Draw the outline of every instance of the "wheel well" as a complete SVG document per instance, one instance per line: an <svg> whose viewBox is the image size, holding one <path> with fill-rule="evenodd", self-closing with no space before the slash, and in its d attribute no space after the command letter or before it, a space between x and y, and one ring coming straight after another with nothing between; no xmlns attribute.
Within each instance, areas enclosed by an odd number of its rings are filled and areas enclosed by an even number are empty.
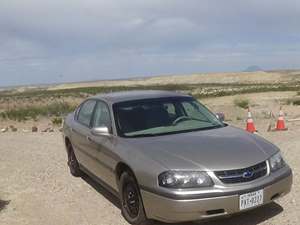
<svg viewBox="0 0 300 225"><path fill-rule="evenodd" d="M122 162L121 162L117 164L116 168L115 172L116 171L117 180L119 180L123 172L128 171L126 172L132 173L130 174L134 176L135 179L135 176L133 170L126 164Z"/></svg>
<svg viewBox="0 0 300 225"><path fill-rule="evenodd" d="M69 138L67 137L65 137L65 145L68 151L68 148L70 144L71 146L71 142Z"/></svg>
<svg viewBox="0 0 300 225"><path fill-rule="evenodd" d="M119 162L116 167L116 181L119 188L119 191L121 191L120 182L120 178L123 172L128 172L132 176L136 183L138 187L138 191L141 198L141 202L144 213L145 213L144 205L143 202L143 198L142 198L140 186L138 181L132 169L126 164L122 162Z"/></svg>

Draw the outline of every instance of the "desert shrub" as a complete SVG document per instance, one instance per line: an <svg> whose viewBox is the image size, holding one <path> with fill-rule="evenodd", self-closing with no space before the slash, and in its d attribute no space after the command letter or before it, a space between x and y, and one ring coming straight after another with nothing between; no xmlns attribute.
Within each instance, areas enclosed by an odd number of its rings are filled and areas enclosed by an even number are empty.
<svg viewBox="0 0 300 225"><path fill-rule="evenodd" d="M295 100L293 101L293 105L300 105L300 99Z"/></svg>
<svg viewBox="0 0 300 225"><path fill-rule="evenodd" d="M293 103L292 99L287 99L287 100L282 102L283 104L288 105L292 105Z"/></svg>
<svg viewBox="0 0 300 225"><path fill-rule="evenodd" d="M291 98L287 99L284 103L288 105L300 105L300 98L294 97L296 98Z"/></svg>
<svg viewBox="0 0 300 225"><path fill-rule="evenodd" d="M0 211L4 209L5 209L5 207L11 202L9 201L5 201L0 199Z"/></svg>
<svg viewBox="0 0 300 225"><path fill-rule="evenodd" d="M5 119L6 119L6 113L5 112L1 112L0 114L0 118Z"/></svg>
<svg viewBox="0 0 300 225"><path fill-rule="evenodd" d="M270 85L271 84L254 84L236 83L230 84L218 83L196 84L159 84L147 85L119 86L105 86L87 87L64 89L54 90L40 89L36 89L23 92L0 92L0 99L4 101L4 100L9 98L24 99L30 99L34 98L38 100L50 98L60 99L66 97L74 97L85 98L85 97L101 93L107 93L119 91L140 90L159 90L182 91L192 93L196 98L213 97L230 96L239 94L276 91L298 91L299 95L300 84L298 81L293 83L286 83ZM201 89L201 92L197 93L197 90Z"/></svg>
<svg viewBox="0 0 300 225"><path fill-rule="evenodd" d="M75 108L76 107L69 104L60 102L56 102L43 106L31 106L17 109L13 109L8 111L2 112L1 115L2 118L7 119L18 121L24 121L30 119L36 120L38 116L42 116L49 117L54 116L59 117L67 114L75 109Z"/></svg>
<svg viewBox="0 0 300 225"><path fill-rule="evenodd" d="M62 125L63 119L60 117L54 117L56 118L52 118L52 120L51 120L54 125L58 125L58 126Z"/></svg>
<svg viewBox="0 0 300 225"><path fill-rule="evenodd" d="M245 109L249 107L249 101L250 100L241 98L237 98L235 99L234 100L234 105L241 108Z"/></svg>

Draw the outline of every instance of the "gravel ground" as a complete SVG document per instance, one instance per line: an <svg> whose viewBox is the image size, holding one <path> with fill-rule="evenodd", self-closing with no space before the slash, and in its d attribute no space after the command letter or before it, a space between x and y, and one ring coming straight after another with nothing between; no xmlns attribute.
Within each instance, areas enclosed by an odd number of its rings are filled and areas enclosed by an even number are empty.
<svg viewBox="0 0 300 225"><path fill-rule="evenodd" d="M43 134L39 133L10 133L0 134L0 201L0 225L101 225L116 225L127 224L120 213L118 200L100 186L94 183L88 178L74 178L69 174L66 162L66 156L62 140L59 132ZM294 175L294 185L291 193L274 203L246 213L219 220L200 223L204 225L254 225L258 224L271 225L300 225L299 209L300 185L299 175L300 165L300 140L299 136L300 126L295 126L288 131L284 132L261 133L265 137L281 147L287 161L293 169Z"/></svg>

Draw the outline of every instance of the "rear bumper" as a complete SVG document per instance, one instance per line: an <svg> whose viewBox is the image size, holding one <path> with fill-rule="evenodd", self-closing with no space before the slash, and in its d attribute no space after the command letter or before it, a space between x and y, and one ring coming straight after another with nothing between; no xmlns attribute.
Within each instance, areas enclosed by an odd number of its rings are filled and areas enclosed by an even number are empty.
<svg viewBox="0 0 300 225"><path fill-rule="evenodd" d="M234 193L227 194L225 193L219 195L221 196L214 197L191 199L177 199L171 198L147 191L141 190L145 211L148 218L170 223L192 221L217 217L229 215L235 213L241 212L239 208L239 195L245 192L241 187L241 190ZM280 177L274 178L272 182L268 181L264 186L253 187L253 191L263 189L264 195L263 204L267 204L275 199L284 195L290 192L292 184L292 171L288 168Z"/></svg>

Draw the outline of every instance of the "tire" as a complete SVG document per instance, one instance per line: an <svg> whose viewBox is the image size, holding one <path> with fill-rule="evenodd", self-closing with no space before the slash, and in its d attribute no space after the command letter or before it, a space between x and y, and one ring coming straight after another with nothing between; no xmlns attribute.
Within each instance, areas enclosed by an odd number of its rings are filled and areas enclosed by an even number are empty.
<svg viewBox="0 0 300 225"><path fill-rule="evenodd" d="M70 168L70 173L75 177L81 177L82 175L82 171L80 169L78 161L74 153L73 147L72 147L71 143L67 143L68 162L69 170Z"/></svg>
<svg viewBox="0 0 300 225"><path fill-rule="evenodd" d="M140 192L138 185L132 173L126 171L122 173L119 182L119 189L121 204L121 208L122 214L126 221L131 224L134 225L144 225L148 224L149 220L147 218L145 214L144 208Z"/></svg>

